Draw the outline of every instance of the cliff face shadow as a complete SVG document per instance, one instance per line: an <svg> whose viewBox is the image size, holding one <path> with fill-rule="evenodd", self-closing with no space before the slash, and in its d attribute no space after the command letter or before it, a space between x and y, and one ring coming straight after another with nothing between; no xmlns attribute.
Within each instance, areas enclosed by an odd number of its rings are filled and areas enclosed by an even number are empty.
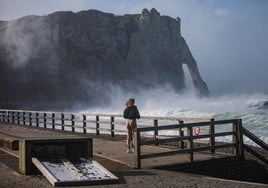
<svg viewBox="0 0 268 188"><path fill-rule="evenodd" d="M187 164L174 164L160 167L162 166L154 167L157 169L173 171L180 172L196 174L214 177L217 178L227 179L232 180L243 181L268 184L268 168L254 160L227 160L229 161L219 159L215 159L215 160L196 162L191 163Z"/></svg>

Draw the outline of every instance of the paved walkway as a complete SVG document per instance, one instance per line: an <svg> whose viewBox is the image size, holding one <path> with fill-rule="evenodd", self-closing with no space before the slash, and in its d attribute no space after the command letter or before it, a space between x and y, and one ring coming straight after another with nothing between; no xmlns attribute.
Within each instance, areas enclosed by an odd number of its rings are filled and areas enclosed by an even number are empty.
<svg viewBox="0 0 268 188"><path fill-rule="evenodd" d="M130 154L126 152L125 136L116 136L114 139L109 136L102 136L79 134L75 134L68 132L57 131L53 130L6 123L0 123L0 144L9 140L30 137L53 137L88 136L93 137L93 153L98 162L110 166L113 160L122 166L115 164L116 168L107 168L120 178L120 183L116 185L111 185L97 186L98 188L103 187L149 187L197 187L197 188L206 187L210 188L218 186L223 187L234 187L257 188L268 187L264 184L260 184L220 179L203 176L197 176L199 175L153 169L148 167L156 166L160 165L165 166L164 163L170 164L171 163L189 163L188 155L175 155L170 157L146 159L142 160L142 169L138 171L128 166L134 167L135 163L135 154ZM8 172L8 170L3 171L6 167L6 165L18 171L18 151L10 151L14 158L0 150L0 162L2 157L7 163L0 163L0 170L2 169L1 173ZM5 175L0 181L4 186L2 187L10 187L10 181L14 181L19 182L18 187L23 187L21 184L26 181L20 176ZM169 147L143 146L142 149L143 154L173 149ZM194 157L195 161L221 157L219 155L209 155L200 153ZM41 182L42 186L47 185L44 187L51 187L51 185L44 179L45 183ZM36 179L34 185L39 186ZM31 177L27 177L27 179L31 179ZM19 178L23 180L18 181Z"/></svg>
<svg viewBox="0 0 268 188"><path fill-rule="evenodd" d="M65 131L56 130L40 128L21 125L6 123L0 123L0 140L17 140L20 138L39 137L37 138L47 137L51 138L56 137L74 137L78 136L93 137L93 155L100 156L127 165L131 167L135 167L136 158L134 153L126 153L127 149L125 140L125 136L117 135L113 138L107 135L102 135L98 136L91 134L74 133ZM189 159L187 154L182 154L178 155L169 156L147 159L143 159L141 163L143 168L174 163L189 163ZM151 146L142 146L141 148L142 154L157 153L161 152L174 150L176 148L165 146L167 147ZM222 155L217 154L203 153L199 153L194 155L194 160L196 161L205 160L209 159L222 157Z"/></svg>

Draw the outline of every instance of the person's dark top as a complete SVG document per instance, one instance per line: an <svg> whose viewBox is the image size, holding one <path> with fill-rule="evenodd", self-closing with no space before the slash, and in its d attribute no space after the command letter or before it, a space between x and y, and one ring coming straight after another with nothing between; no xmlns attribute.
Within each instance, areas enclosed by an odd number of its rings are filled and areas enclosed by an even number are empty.
<svg viewBox="0 0 268 188"><path fill-rule="evenodd" d="M140 115L138 110L136 106L134 105L132 106L127 107L124 111L124 118L127 119L140 119Z"/></svg>

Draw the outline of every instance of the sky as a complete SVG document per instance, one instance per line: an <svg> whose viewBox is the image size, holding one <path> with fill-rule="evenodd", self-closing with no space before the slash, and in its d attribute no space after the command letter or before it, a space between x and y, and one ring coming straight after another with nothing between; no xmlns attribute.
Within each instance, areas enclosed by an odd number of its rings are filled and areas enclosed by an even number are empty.
<svg viewBox="0 0 268 188"><path fill-rule="evenodd" d="M141 13L143 8L151 9L156 8L161 15L171 16L172 18L181 17L181 31L198 65L202 77L207 84L212 94L245 93L259 93L268 94L268 83L267 79L268 67L268 0L137 0L133 1L121 0L0 0L0 20L10 20L19 18L28 15L47 15L56 11L70 11L77 12L82 10L95 9L105 12L112 13L116 15L133 14Z"/></svg>

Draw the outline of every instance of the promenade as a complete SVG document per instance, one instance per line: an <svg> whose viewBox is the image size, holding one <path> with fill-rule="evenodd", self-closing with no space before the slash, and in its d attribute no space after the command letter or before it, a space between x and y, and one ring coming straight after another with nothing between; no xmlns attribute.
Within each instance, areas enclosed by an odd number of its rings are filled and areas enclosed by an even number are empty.
<svg viewBox="0 0 268 188"><path fill-rule="evenodd" d="M126 140L125 142L126 136L122 135L116 135L114 138L109 135L98 135L92 134L74 133L66 131L55 130L33 127L21 125L6 123L1 123L0 130L0 135L4 141L4 139L9 142L11 142L7 140L19 140L19 138L45 138L76 137L93 137L93 155L101 157L126 165L134 169L136 160L135 153L127 153ZM178 163L182 164L185 163L189 163L189 159L188 154L182 154L178 155L174 155L156 158L148 159L144 159L142 164L142 168L144 168L167 165L174 163ZM157 146L150 145L146 146L143 146L142 150L144 154L149 153L156 153L175 150L177 148L170 146ZM202 161L217 158L226 157L226 155L206 153L199 152L195 157L195 161ZM16 154L18 151L10 151Z"/></svg>
<svg viewBox="0 0 268 188"><path fill-rule="evenodd" d="M125 136L117 135L113 138L107 135L103 135L97 136L92 134L73 133L65 131L46 129L6 123L0 123L0 143L11 142L20 138L39 137L74 137L78 136L93 137L93 151L94 159L113 173L120 178L119 184L109 185L102 185L96 187L222 187L243 187L247 188L254 187L268 187L267 184L250 183L242 181L236 181L220 179L211 177L193 174L177 172L165 170L160 170L154 167L161 166L166 166L172 164L185 164L189 163L189 159L187 155L177 155L143 160L142 165L142 169L134 169L136 157L134 153L127 153L126 151ZM10 170L4 170L3 177L0 179L2 187L8 186L8 181L21 181L26 177L17 172L18 166L18 151L11 150L2 148L0 155L0 170L7 169ZM36 187L40 184L44 187L51 187L50 183L43 177L42 178L33 176L27 176L30 181L33 181ZM195 157L197 162L215 158L216 159L222 156L217 154L213 155L204 153L200 153ZM165 146L167 147L144 146L143 151L150 153L156 150L167 151L172 150L172 147ZM27 181L20 187L28 187ZM10 176L3 178L6 173ZM16 176L16 178L11 179L12 176Z"/></svg>

